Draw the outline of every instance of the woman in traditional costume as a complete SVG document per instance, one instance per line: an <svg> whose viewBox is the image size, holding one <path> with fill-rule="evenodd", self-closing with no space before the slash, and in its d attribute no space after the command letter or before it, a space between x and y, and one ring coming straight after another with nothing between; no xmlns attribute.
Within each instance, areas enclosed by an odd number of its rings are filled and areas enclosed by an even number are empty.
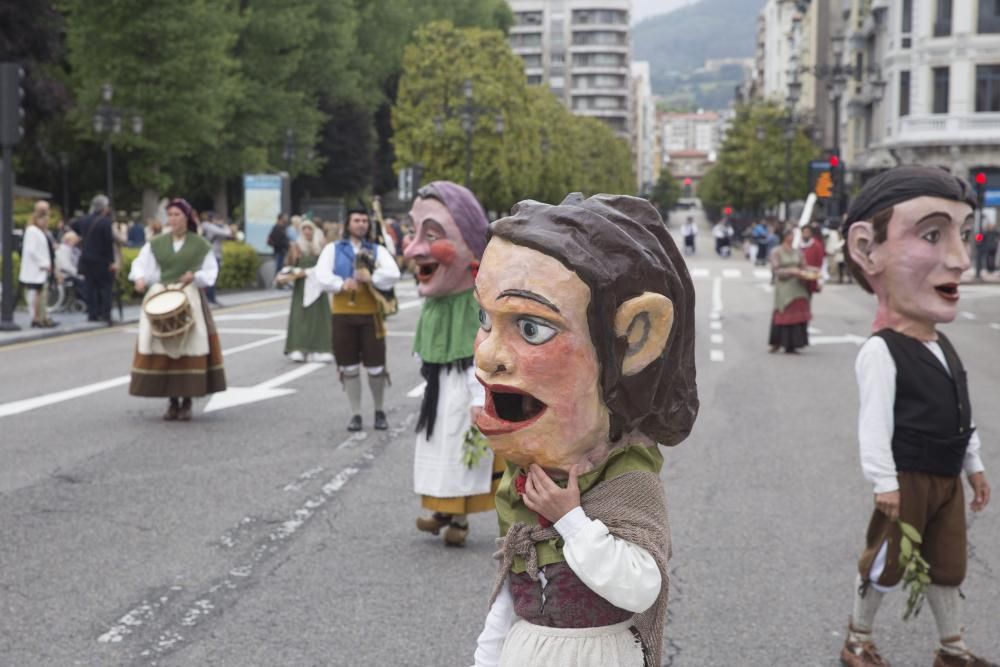
<svg viewBox="0 0 1000 667"><path fill-rule="evenodd" d="M325 244L322 232L308 219L300 222L299 237L291 244L287 260L287 265L279 274L277 280L283 283L294 283L284 353L292 360L298 362L310 361L327 363L333 361L330 310L329 300L316 279L314 269Z"/></svg>
<svg viewBox="0 0 1000 667"><path fill-rule="evenodd" d="M666 613L670 543L666 503L660 475L663 458L658 445L675 446L690 433L698 408L694 362L694 290L683 259L655 209L645 200L624 196L599 195L585 200L577 193L555 207L528 200L515 206L510 216L494 222L475 284L481 323L475 350L476 375L486 390L486 402L476 423L507 466L495 498L503 543L491 607L474 657L477 667L548 667L553 665L637 667L659 665Z"/></svg>
<svg viewBox="0 0 1000 667"><path fill-rule="evenodd" d="M505 466L488 448L466 450L466 440L475 445L478 435L469 431L485 400L484 390L475 377L473 346L479 327L479 308L473 292L475 271L485 247L488 222L482 207L469 189L449 181L435 181L421 188L410 212L417 234L405 249L405 257L415 263L419 294L424 297L413 349L422 362L421 373L426 383L417 429L418 433L414 461L414 486L424 508L433 514L416 518L417 529L437 535L444 528L444 545L463 546L469 529L467 514L494 511L494 494Z"/></svg>
<svg viewBox="0 0 1000 667"><path fill-rule="evenodd" d="M776 352L783 347L787 353L795 353L797 349L808 345L808 324L811 319L810 296L806 281L803 277L806 266L801 252L793 247L794 228L783 231L781 244L771 252L770 257L772 271L775 277L774 298L774 306L769 336L770 352Z"/></svg>
<svg viewBox="0 0 1000 667"><path fill-rule="evenodd" d="M170 233L155 237L143 246L131 266L129 277L138 293L146 292L140 317L138 339L131 374L129 393L136 396L169 397L169 404L163 418L168 421L188 421L191 417L192 398L223 391L226 387L221 346L203 290L217 281L218 265L209 243L197 234L197 219L194 211L185 199L174 199L166 206ZM190 306L193 325L182 334L169 337L155 337L145 309L146 302L167 288L182 290Z"/></svg>

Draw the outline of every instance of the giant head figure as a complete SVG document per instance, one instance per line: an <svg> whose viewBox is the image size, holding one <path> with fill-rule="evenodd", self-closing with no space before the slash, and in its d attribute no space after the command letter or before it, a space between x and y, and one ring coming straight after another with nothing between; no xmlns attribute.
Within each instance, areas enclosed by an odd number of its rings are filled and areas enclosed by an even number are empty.
<svg viewBox="0 0 1000 667"><path fill-rule="evenodd" d="M577 193L555 207L529 200L516 205L511 215L493 223L476 282L476 294L481 307L481 328L476 340L477 377L487 390L486 406L476 423L499 455L525 468L534 462L551 473L564 473L575 463L581 473L603 462L614 448L635 443L674 445L683 440L691 430L698 408L694 360L694 291L685 264L655 209L647 201L631 197L602 195L584 199Z"/></svg>
<svg viewBox="0 0 1000 667"><path fill-rule="evenodd" d="M417 268L418 292L424 297L440 297L472 289L475 269L485 249L488 222L481 206L472 193L466 187L447 181L434 181L419 190L410 212L415 226L415 236L404 252L406 258L414 260Z"/></svg>
<svg viewBox="0 0 1000 667"><path fill-rule="evenodd" d="M956 317L961 275L970 266L966 247L972 228L976 197L967 182L938 168L905 165L880 174L868 182L851 204L842 232L847 244L846 261L861 286L878 297L878 308L874 329L890 327L918 337L931 336L935 324L950 322Z"/></svg>

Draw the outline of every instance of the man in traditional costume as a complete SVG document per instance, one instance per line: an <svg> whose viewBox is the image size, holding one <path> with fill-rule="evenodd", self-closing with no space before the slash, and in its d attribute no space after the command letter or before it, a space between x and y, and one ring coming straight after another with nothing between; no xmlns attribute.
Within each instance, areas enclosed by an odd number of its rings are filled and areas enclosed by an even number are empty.
<svg viewBox="0 0 1000 667"><path fill-rule="evenodd" d="M138 293L147 292L143 304L167 288L182 290L190 307L193 325L179 336L155 337L144 308L140 314L138 339L132 369L129 393L136 396L169 397L169 404L163 419L170 421L187 421L191 419L192 398L223 391L226 387L221 346L203 290L217 280L218 266L210 244L197 234L197 217L185 199L174 199L166 206L170 233L157 236L143 246L130 268L129 278Z"/></svg>
<svg viewBox="0 0 1000 667"><path fill-rule="evenodd" d="M912 526L923 538L917 549L930 566L926 597L936 621L940 642L934 658L934 667L988 667L993 664L970 653L964 641L960 607L967 562L967 534L961 473L965 472L973 493L971 510L978 513L989 503L990 491L979 452L980 442L972 418L965 370L951 342L936 326L955 320L961 277L970 264L966 247L977 201L968 183L937 168L906 165L873 177L851 204L842 233L847 240L848 265L861 286L878 300L872 335L860 349L855 366L860 395L859 437L862 468L865 478L874 484L874 510L867 529L866 547L858 563L853 610L840 660L850 667L886 666L873 641L874 618L885 593L897 585L903 576L900 521Z"/></svg>
<svg viewBox="0 0 1000 667"><path fill-rule="evenodd" d="M361 366L364 365L375 407L374 428L385 431L388 427L383 404L384 390L389 378L386 368L385 322L376 291L387 292L399 281L400 273L395 260L385 247L371 240L371 226L367 210L350 210L344 230L344 238L324 248L315 267L315 278L323 290L334 294L332 306L332 347L341 378L353 412L347 429L353 432L362 431L361 402Z"/></svg>
<svg viewBox="0 0 1000 667"><path fill-rule="evenodd" d="M422 506L434 514L416 519L417 529L437 535L443 527L445 545L463 546L468 532L467 514L494 510L494 495L504 464L487 449L480 456L466 451L466 435L473 444L476 434L469 431L484 403L485 392L475 377L473 346L479 327L479 308L473 292L474 276L486 244L488 222L481 206L469 189L451 182L439 180L421 188L410 212L417 231L404 256L415 263L418 291L424 299L413 349L422 362L421 373L426 382L418 424L414 468L414 490L422 496Z"/></svg>
<svg viewBox="0 0 1000 667"><path fill-rule="evenodd" d="M585 200L577 193L555 207L528 200L515 206L510 216L494 222L476 282L481 322L475 353L477 376L486 389L486 404L476 423L507 466L496 497L502 543L499 570L489 613L475 653L476 666L531 667L562 665L589 667L659 665L666 612L670 542L665 498L659 475L663 459L657 443L671 447L686 439L698 409L694 362L694 290L683 259L654 207L635 197L600 195Z"/></svg>

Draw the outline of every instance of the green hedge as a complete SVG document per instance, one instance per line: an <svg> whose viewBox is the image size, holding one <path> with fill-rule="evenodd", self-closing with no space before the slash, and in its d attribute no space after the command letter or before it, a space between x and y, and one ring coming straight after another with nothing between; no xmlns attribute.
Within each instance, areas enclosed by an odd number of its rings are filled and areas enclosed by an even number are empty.
<svg viewBox="0 0 1000 667"><path fill-rule="evenodd" d="M237 241L225 241L223 246L222 269L216 285L220 290L233 289L243 289L255 287L257 283L257 278L260 261L256 250L245 243Z"/></svg>
<svg viewBox="0 0 1000 667"><path fill-rule="evenodd" d="M20 255L15 251L12 255L13 280L14 290L18 295L18 301L15 305L15 307L25 304L24 294L20 291L19 284ZM0 255L0 272L2 272L3 260L2 255Z"/></svg>

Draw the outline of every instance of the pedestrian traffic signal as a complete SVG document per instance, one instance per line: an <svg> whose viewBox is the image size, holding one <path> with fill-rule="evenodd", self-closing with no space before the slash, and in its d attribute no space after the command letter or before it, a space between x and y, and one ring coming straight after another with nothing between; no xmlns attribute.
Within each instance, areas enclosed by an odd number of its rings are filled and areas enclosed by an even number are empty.
<svg viewBox="0 0 1000 667"><path fill-rule="evenodd" d="M814 191L817 197L822 198L830 198L833 193L834 182L830 171L821 171L817 176Z"/></svg>
<svg viewBox="0 0 1000 667"><path fill-rule="evenodd" d="M987 178L985 172L978 172L975 177L976 184L980 186L985 186L987 182Z"/></svg>
<svg viewBox="0 0 1000 667"><path fill-rule="evenodd" d="M838 156L834 155L832 156L831 156L829 160L830 166L831 168L835 169L840 165L840 161Z"/></svg>
<svg viewBox="0 0 1000 667"><path fill-rule="evenodd" d="M723 210L724 215L729 217L732 213L732 208L727 206Z"/></svg>
<svg viewBox="0 0 1000 667"><path fill-rule="evenodd" d="M12 146L18 143L24 136L24 121L25 113L23 107L25 70L16 63L0 63L0 144L7 146Z"/></svg>
<svg viewBox="0 0 1000 667"><path fill-rule="evenodd" d="M686 186L690 186L692 183L692 179L689 177L685 177L683 180L683 185Z"/></svg>
<svg viewBox="0 0 1000 667"><path fill-rule="evenodd" d="M978 244L982 243L984 240L984 233L980 232L976 234L975 238L975 242Z"/></svg>

